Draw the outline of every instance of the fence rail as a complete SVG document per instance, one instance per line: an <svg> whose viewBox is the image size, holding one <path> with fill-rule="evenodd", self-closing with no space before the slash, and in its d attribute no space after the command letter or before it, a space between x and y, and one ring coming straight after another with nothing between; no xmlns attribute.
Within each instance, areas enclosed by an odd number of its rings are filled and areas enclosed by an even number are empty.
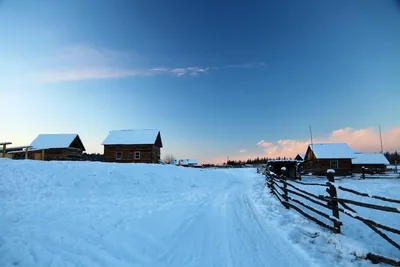
<svg viewBox="0 0 400 267"><path fill-rule="evenodd" d="M328 180L326 184L318 183L309 183L292 180L288 180L284 175L278 176L265 170L265 184L270 189L270 193L274 195L287 210L291 208L303 215L305 217L323 227L335 233L341 233L342 222L340 219L340 213L347 215L354 219L362 222L394 247L400 250L400 245L379 229L381 229L395 234L400 235L400 230L395 228L378 223L370 219L365 218L358 214L350 205L399 214L400 210L396 208L388 206L372 204L338 197L337 191L339 190L360 196L367 197L393 203L400 203L400 200L392 199L379 196L371 195L351 189L340 186L336 187L334 183L334 173L327 173ZM380 262L390 264L396 266L400 266L400 262L380 255L369 253L366 258L375 263ZM302 189L293 184L300 184L306 186L317 186L326 187L326 191L329 195L317 195ZM329 220L334 225L329 225L308 212L311 212ZM298 199L299 197L319 206L311 206Z"/></svg>

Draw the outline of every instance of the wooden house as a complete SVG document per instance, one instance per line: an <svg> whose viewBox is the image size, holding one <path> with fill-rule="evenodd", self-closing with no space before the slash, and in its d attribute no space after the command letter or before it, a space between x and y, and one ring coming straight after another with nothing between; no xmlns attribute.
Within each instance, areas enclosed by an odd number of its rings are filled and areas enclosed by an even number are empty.
<svg viewBox="0 0 400 267"><path fill-rule="evenodd" d="M78 134L40 134L33 140L29 147L27 158L35 160L81 160L83 151L85 151L85 148ZM25 151L12 151L13 159L21 159L25 158Z"/></svg>
<svg viewBox="0 0 400 267"><path fill-rule="evenodd" d="M351 175L352 171L352 160L355 156L354 157L354 152L347 144L343 143L328 143L324 144L317 144L309 145L307 149L304 161L303 168L304 172L311 173L315 175L325 175L328 169L334 169L337 176L338 175Z"/></svg>
<svg viewBox="0 0 400 267"><path fill-rule="evenodd" d="M147 129L141 130L122 130L110 131L109 134L102 143L104 147L104 161L107 162L136 163L159 163L161 156L162 140L159 130Z"/></svg>
<svg viewBox="0 0 400 267"><path fill-rule="evenodd" d="M364 166L366 173L382 173L386 171L386 166L390 165L389 161L387 159L384 154L378 153L355 153L354 156L355 156L352 160L352 169L354 173L362 173L362 169Z"/></svg>

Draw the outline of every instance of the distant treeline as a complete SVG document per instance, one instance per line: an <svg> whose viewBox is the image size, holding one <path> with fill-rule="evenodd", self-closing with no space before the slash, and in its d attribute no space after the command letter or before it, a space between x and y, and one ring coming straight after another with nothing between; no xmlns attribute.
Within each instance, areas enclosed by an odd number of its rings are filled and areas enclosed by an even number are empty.
<svg viewBox="0 0 400 267"><path fill-rule="evenodd" d="M384 154L392 166L393 165L394 165L397 160L397 164L400 164L400 154L396 151L394 152L385 152Z"/></svg>
<svg viewBox="0 0 400 267"><path fill-rule="evenodd" d="M234 166L244 165L248 164L255 165L265 164L270 160L284 160L293 159L284 157L283 158L279 157L275 158L266 158L268 157L260 158L258 157L254 159L249 159L245 161L237 160L230 160L226 163L229 165Z"/></svg>

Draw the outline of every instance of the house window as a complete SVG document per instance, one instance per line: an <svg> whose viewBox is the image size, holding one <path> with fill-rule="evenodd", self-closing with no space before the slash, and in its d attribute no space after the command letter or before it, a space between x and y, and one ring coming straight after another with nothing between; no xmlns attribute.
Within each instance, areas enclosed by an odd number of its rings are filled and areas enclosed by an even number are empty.
<svg viewBox="0 0 400 267"><path fill-rule="evenodd" d="M333 169L338 169L338 161L336 160L331 160L330 163L330 168Z"/></svg>
<svg viewBox="0 0 400 267"><path fill-rule="evenodd" d="M135 151L134 155L134 159L136 160L140 160L140 151Z"/></svg>
<svg viewBox="0 0 400 267"><path fill-rule="evenodd" d="M122 158L122 152L116 152L116 160L121 160Z"/></svg>

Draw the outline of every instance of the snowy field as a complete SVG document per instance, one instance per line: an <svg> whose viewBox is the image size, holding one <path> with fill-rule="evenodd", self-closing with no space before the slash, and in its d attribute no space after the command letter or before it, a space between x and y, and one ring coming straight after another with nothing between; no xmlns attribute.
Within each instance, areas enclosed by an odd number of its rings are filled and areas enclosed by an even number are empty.
<svg viewBox="0 0 400 267"><path fill-rule="evenodd" d="M253 266L309 266L309 258L291 245L286 239L279 238L277 233L260 214L255 207L250 194L256 169L236 171L190 169L172 166L131 164L111 164L88 162L57 162L15 161L2 159L0 163L0 214L1 218L0 239L0 266L114 266L118 267L129 266L200 266Z"/></svg>
<svg viewBox="0 0 400 267"><path fill-rule="evenodd" d="M374 246L345 228L344 235L331 234L293 211L284 209L280 203L270 195L263 185L263 176L257 174L255 169L208 170L145 164L122 164L87 162L59 162L19 161L0 159L0 266L108 266L122 267L127 266L215 267L320 266L374 266L370 262L358 259L354 252L361 256ZM393 190L394 195L399 194L399 182ZM380 187L385 192L394 185Z"/></svg>

